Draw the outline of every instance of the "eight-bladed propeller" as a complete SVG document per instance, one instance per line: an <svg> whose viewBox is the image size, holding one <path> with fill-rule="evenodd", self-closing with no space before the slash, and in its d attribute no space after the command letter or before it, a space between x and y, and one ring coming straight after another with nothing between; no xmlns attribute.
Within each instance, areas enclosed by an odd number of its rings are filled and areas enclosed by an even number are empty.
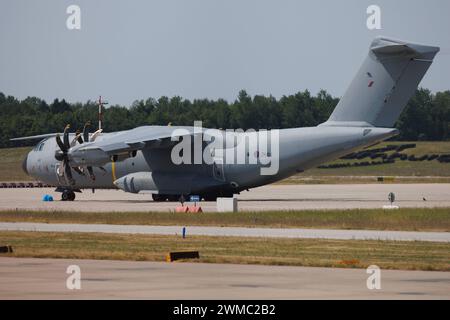
<svg viewBox="0 0 450 320"><path fill-rule="evenodd" d="M70 148L69 138L69 134L68 130L70 129L70 125L69 124L65 127L63 135L63 140L61 140L61 138L59 134L56 135L56 141L60 149L60 150L55 152L55 157L57 160L62 162L62 166L64 171L64 174L67 180L70 185L74 185L75 184L75 180L73 179L68 157L68 151Z"/></svg>
<svg viewBox="0 0 450 320"><path fill-rule="evenodd" d="M82 140L80 136L81 141L84 139L85 142L89 142L89 128L91 125L90 121L89 121L85 123L83 130L83 138ZM87 169L91 179L95 181L95 176L93 172L93 168L91 166L87 166ZM82 142L80 142L80 143L84 143Z"/></svg>
<svg viewBox="0 0 450 320"><path fill-rule="evenodd" d="M64 171L64 175L71 186L75 185L75 181L73 178L71 170L72 169L79 174L82 175L85 173L78 167L71 167L69 161L68 152L71 147L69 140L69 132L70 126L71 125L67 124L64 130L63 137L63 141L58 133L56 136L56 142L61 150L56 151L55 156L57 160L62 162L62 166ZM83 144L85 142L89 142L89 132L90 122L88 121L84 126L82 136L80 130L77 130L73 143ZM92 166L87 166L87 170L91 179L95 181L95 177Z"/></svg>

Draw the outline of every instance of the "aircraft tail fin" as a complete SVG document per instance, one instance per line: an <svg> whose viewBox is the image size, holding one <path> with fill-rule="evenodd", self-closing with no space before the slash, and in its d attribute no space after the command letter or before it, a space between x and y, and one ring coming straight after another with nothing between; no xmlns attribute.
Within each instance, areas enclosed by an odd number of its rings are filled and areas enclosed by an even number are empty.
<svg viewBox="0 0 450 320"><path fill-rule="evenodd" d="M440 49L435 47L378 37L372 43L367 57L344 95L328 120L323 126L361 126L392 127L398 118L430 66L435 56Z"/></svg>

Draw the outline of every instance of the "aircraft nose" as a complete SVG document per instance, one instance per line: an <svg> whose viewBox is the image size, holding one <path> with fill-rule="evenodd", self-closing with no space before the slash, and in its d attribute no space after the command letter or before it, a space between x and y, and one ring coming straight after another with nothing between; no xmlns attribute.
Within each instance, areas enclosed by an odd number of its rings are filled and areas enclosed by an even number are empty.
<svg viewBox="0 0 450 320"><path fill-rule="evenodd" d="M28 156L30 154L27 154L24 158L22 162L22 170L27 174L25 175L29 175L27 168L27 164Z"/></svg>

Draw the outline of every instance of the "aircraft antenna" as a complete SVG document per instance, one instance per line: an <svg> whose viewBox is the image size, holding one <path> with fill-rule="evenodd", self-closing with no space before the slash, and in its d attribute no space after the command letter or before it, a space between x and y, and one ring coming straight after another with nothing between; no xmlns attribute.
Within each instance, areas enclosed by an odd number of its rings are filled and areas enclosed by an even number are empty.
<svg viewBox="0 0 450 320"><path fill-rule="evenodd" d="M103 113L103 106L108 104L108 102L107 101L103 101L101 96L99 96L98 103L99 108L98 111L98 130L100 130L102 129Z"/></svg>

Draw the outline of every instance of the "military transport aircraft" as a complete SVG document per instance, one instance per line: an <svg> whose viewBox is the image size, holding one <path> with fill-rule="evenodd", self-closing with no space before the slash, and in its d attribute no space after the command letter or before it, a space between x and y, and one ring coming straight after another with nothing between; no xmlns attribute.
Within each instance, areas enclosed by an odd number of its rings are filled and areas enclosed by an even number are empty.
<svg viewBox="0 0 450 320"><path fill-rule="evenodd" d="M57 133L13 139L42 139L23 161L23 168L27 174L45 183L57 186L57 191L62 192L62 200L75 200L75 193L85 189L106 189L118 188L131 193L150 192L155 201L176 201L182 197L197 195L206 200L213 200L220 196L231 196L245 190L274 182L350 153L357 149L369 146L398 134L397 130L392 127L428 69L440 48L379 37L371 43L368 55L344 95L327 121L315 127L284 129L278 131L276 141L271 141L271 148L278 148L276 156L269 150L262 152L254 141L247 143L248 132L222 132L223 147L209 149L213 162L200 164L184 163L174 163L172 151L178 142L173 140L197 136L196 127L144 126L120 132L103 133L101 129L89 134L90 123L86 124L82 132L69 133L70 126L66 127L62 135ZM245 149L245 157L268 157L277 162L277 170L272 174L261 174L261 169L268 166L261 161L244 163L226 162L225 153ZM202 150L213 144L202 141ZM199 133L207 135L206 129L202 129ZM261 136L261 130L255 134Z"/></svg>

